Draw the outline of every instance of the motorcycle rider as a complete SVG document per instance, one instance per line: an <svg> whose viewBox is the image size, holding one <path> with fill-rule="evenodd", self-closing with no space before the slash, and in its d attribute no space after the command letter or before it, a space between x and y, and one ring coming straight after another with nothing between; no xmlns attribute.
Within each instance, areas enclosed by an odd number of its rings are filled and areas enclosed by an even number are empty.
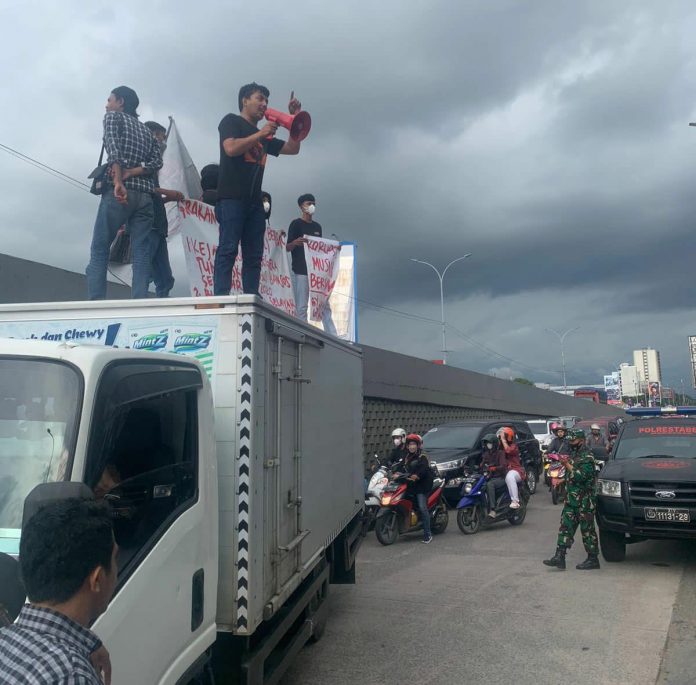
<svg viewBox="0 0 696 685"><path fill-rule="evenodd" d="M590 428L590 434L587 438L586 445L591 450L594 448L603 448L607 450L609 447L607 439L601 433L601 428L597 423L593 423Z"/></svg>
<svg viewBox="0 0 696 685"><path fill-rule="evenodd" d="M575 567L579 570L592 570L600 568L598 557L598 544L594 521L596 500L595 491L595 462L591 453L585 445L586 436L584 430L575 428L568 431L570 454L561 460L566 468L567 495L565 505L562 512L555 556L542 562L548 566L555 567L561 570L566 570L566 552L572 546L574 535L579 524L581 531L583 544L588 555L586 560Z"/></svg>
<svg viewBox="0 0 696 685"><path fill-rule="evenodd" d="M506 473L505 480L510 496L511 500L510 509L520 509L518 484L522 482L526 477L526 473L522 464L519 449L514 443L515 437L515 432L511 427L507 426L501 428L496 432L505 454L506 462Z"/></svg>
<svg viewBox="0 0 696 685"><path fill-rule="evenodd" d="M554 422L550 426L551 433L555 436L548 444L547 452L551 454L569 454L570 450L568 444L566 427L563 424Z"/></svg>
<svg viewBox="0 0 696 685"><path fill-rule="evenodd" d="M497 492L506 485L505 478L507 467L507 460L499 439L495 434L491 433L483 436L482 440L483 444L483 452L481 464L481 470L489 469L492 475L487 482L486 486L487 490L487 501L488 515L492 518L496 517L495 505L497 497Z"/></svg>
<svg viewBox="0 0 696 685"><path fill-rule="evenodd" d="M422 522L424 534L423 543L430 544L432 537L430 523L430 515L428 510L427 499L432 489L433 483L433 477L428 458L422 451L422 438L417 434L409 434L406 438L407 455L405 465L410 483L409 488L410 492L415 495Z"/></svg>
<svg viewBox="0 0 696 685"><path fill-rule="evenodd" d="M386 465L390 470L397 464L404 461L407 455L406 442L406 438L407 434L405 429L399 427L394 429L391 434L393 445L393 447L389 455L386 460Z"/></svg>

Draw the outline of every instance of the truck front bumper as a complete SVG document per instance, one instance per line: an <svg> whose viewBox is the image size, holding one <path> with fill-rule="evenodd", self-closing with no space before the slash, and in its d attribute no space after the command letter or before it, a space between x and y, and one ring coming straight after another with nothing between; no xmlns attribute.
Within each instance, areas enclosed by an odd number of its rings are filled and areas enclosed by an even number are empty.
<svg viewBox="0 0 696 685"><path fill-rule="evenodd" d="M638 539L696 539L696 508L689 508L691 521L687 523L679 523L664 521L649 521L645 519L643 507L627 506L622 499L603 496L597 496L596 518L600 529L623 533Z"/></svg>

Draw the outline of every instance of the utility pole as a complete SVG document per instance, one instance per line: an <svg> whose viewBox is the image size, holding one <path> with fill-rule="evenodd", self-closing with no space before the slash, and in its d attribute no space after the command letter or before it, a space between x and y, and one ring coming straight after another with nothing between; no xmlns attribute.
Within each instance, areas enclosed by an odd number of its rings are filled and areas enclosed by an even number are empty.
<svg viewBox="0 0 696 685"><path fill-rule="evenodd" d="M564 347L565 338L571 333L577 331L581 327L574 327L576 328L569 329L561 333L555 329L549 328L544 329L554 334L559 338L561 349L562 373L563 379L564 395L567 394L566 371Z"/></svg>
<svg viewBox="0 0 696 685"><path fill-rule="evenodd" d="M432 263L414 258L411 258L411 261L428 266L434 270L438 277L440 286L441 321L442 335L442 343L443 363L447 365L446 331L446 326L444 308L444 292L443 285L444 277L450 267L454 264L471 256L472 253L468 253L451 261L441 273Z"/></svg>

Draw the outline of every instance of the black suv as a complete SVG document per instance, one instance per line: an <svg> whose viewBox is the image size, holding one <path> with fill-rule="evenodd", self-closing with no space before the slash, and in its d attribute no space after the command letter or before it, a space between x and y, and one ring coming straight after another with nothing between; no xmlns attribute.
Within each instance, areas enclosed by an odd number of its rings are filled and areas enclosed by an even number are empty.
<svg viewBox="0 0 696 685"><path fill-rule="evenodd" d="M445 499L449 505L455 507L461 498L460 492L464 467L472 468L480 464L482 452L482 437L489 433L495 434L500 427L508 426L515 430L517 444L520 450L521 459L527 473L527 480L530 491L534 494L542 469L541 453L539 445L526 422L519 420L510 421L500 420L463 420L438 426L425 433L423 448L432 464L436 464L440 475L447 480L444 492Z"/></svg>
<svg viewBox="0 0 696 685"><path fill-rule="evenodd" d="M602 554L607 561L624 561L626 552L626 544L649 539L671 539L696 538L696 417L665 415L637 418L624 424L607 462L598 477L597 517Z"/></svg>

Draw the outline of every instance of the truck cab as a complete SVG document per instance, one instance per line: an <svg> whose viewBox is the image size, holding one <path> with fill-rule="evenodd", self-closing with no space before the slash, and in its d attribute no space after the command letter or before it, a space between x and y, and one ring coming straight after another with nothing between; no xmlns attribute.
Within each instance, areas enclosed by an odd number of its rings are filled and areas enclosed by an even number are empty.
<svg viewBox="0 0 696 685"><path fill-rule="evenodd" d="M696 418L694 408L628 409L635 418L623 425L609 458L601 472L598 482L597 517L601 550L606 561L621 561L625 559L626 545L648 539L677 539L696 538Z"/></svg>

